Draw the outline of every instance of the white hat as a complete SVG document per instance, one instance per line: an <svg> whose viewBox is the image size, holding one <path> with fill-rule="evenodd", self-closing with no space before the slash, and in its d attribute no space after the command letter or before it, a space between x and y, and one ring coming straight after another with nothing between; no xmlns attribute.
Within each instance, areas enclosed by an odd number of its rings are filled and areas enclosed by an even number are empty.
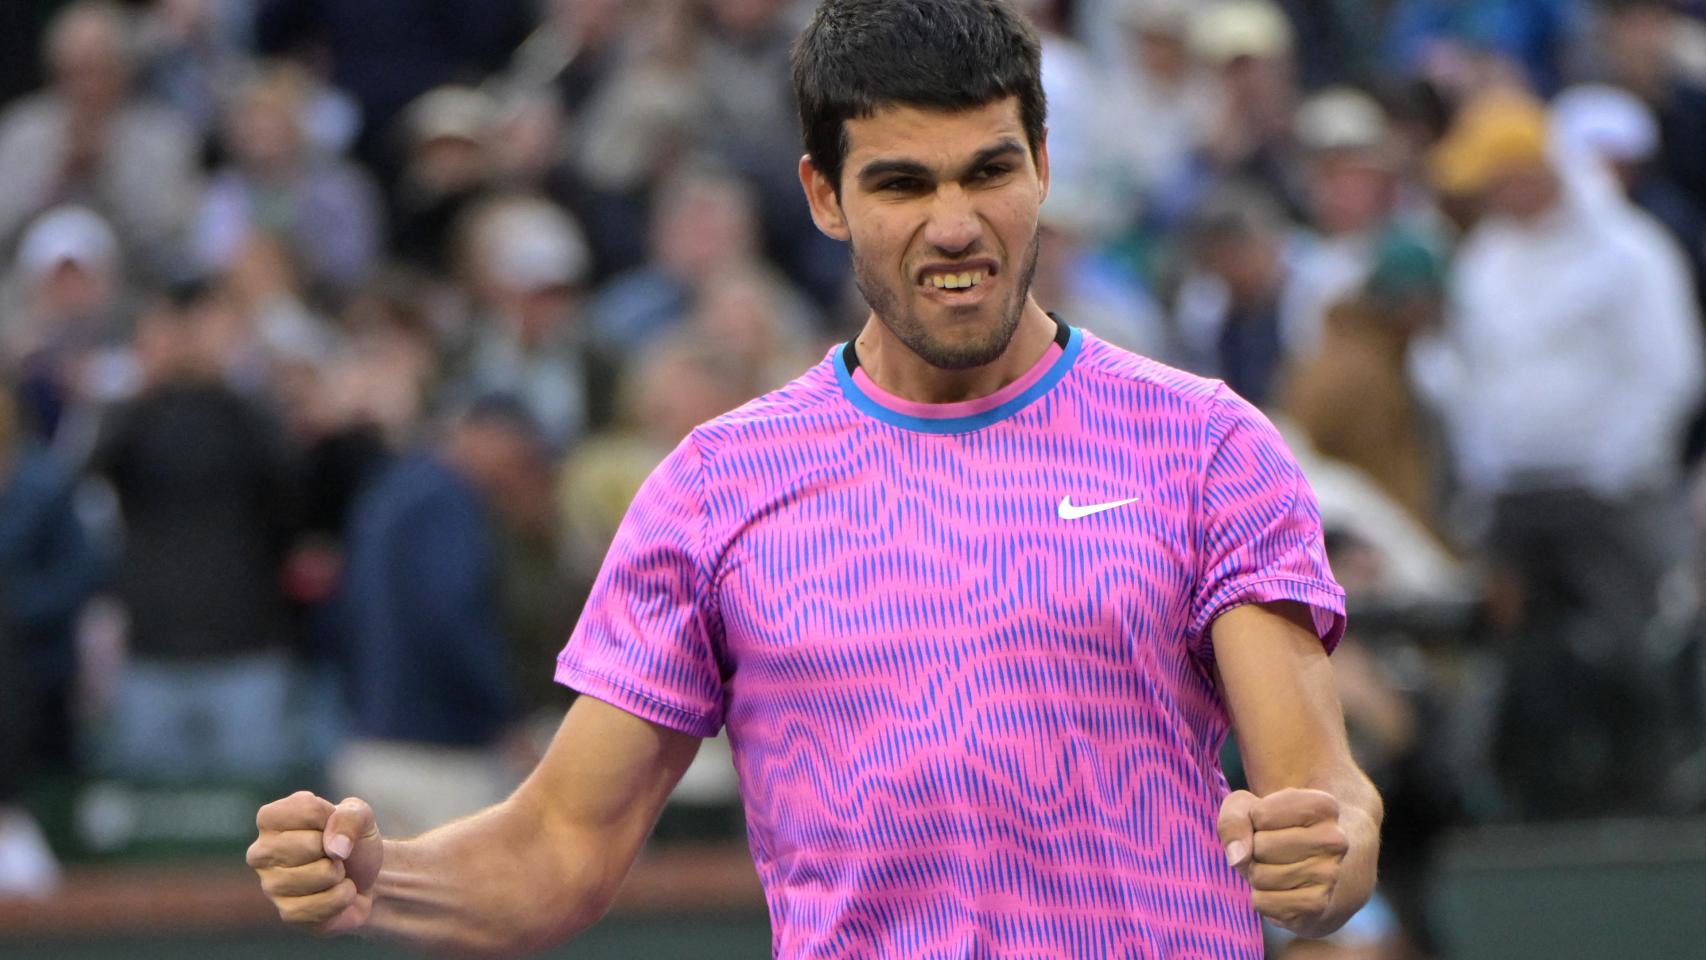
<svg viewBox="0 0 1706 960"><path fill-rule="evenodd" d="M1560 156L1573 159L1585 157L1626 162L1644 161L1655 153L1659 145L1659 127L1652 110L1637 95L1618 87L1599 84L1583 84L1566 89L1557 96L1550 109L1553 144Z"/></svg>
<svg viewBox="0 0 1706 960"><path fill-rule="evenodd" d="M39 276L65 263L72 263L89 270L110 270L116 266L119 252L116 236L106 220L93 211L81 206L61 206L46 212L33 222L24 235L18 251L18 268L26 274Z"/></svg>
<svg viewBox="0 0 1706 960"><path fill-rule="evenodd" d="M484 264L494 278L506 286L521 290L533 290L577 284L584 279L590 265L590 251L581 228L566 212L544 202L519 202L496 209L482 227L486 241Z"/></svg>
<svg viewBox="0 0 1706 960"><path fill-rule="evenodd" d="M452 139L480 143L490 130L497 104L490 96L473 87L446 85L428 91L412 102L406 112L408 132L415 143L420 144L439 139Z"/></svg>
<svg viewBox="0 0 1706 960"><path fill-rule="evenodd" d="M1191 43L1194 51L1201 60L1214 65L1223 65L1242 57L1274 57L1291 53L1294 39L1292 27L1283 10L1269 0L1222 0L1202 8L1192 24Z"/></svg>
<svg viewBox="0 0 1706 960"><path fill-rule="evenodd" d="M1372 149L1382 148L1387 144L1388 124L1384 110L1370 95L1349 87L1333 87L1309 97L1299 108L1293 125L1298 142L1307 149L1315 151Z"/></svg>
<svg viewBox="0 0 1706 960"><path fill-rule="evenodd" d="M1130 28L1143 31L1181 36L1188 36L1192 22L1193 6L1190 0L1118 0L1115 13L1119 21Z"/></svg>

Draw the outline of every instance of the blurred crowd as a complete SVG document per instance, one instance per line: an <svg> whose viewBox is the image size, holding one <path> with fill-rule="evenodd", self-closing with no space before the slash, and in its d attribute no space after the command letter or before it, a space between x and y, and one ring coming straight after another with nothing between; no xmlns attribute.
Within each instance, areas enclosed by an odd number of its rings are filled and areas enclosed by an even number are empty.
<svg viewBox="0 0 1706 960"><path fill-rule="evenodd" d="M690 427L792 378L864 321L844 249L814 231L795 177L801 142L787 75L788 47L812 6L802 0L33 0L0 8L0 896L52 890L58 869L20 801L39 777L104 775L148 783L305 778L372 799L392 831L419 830L500 796L531 763L570 695L551 683L552 664L630 496ZM1425 955L1431 940L1420 896L1433 837L1451 823L1706 811L1696 534L1706 520L1701 293L1706 290L1706 4L1658 0L1021 0L1042 35L1053 177L1034 292L1045 307L1109 341L1228 382L1281 425L1318 490L1336 572L1351 594L1352 635L1336 659L1354 744L1390 802L1383 900L1340 938L1339 955ZM712 769L691 788L728 800L728 778Z"/></svg>

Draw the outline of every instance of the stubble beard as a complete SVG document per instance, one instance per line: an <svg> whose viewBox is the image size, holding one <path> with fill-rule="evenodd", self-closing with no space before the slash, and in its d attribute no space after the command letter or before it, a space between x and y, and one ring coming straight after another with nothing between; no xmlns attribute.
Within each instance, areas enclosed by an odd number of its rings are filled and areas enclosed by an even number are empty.
<svg viewBox="0 0 1706 960"><path fill-rule="evenodd" d="M997 322L984 338L965 344L950 344L939 341L915 315L903 309L901 292L884 280L882 268L864 261L855 245L850 244L855 284L875 314L892 335L927 363L939 369L957 371L977 368L993 362L1006 351L1021 319L1037 267L1040 245L1040 228L1033 235L1026 249L1015 284Z"/></svg>

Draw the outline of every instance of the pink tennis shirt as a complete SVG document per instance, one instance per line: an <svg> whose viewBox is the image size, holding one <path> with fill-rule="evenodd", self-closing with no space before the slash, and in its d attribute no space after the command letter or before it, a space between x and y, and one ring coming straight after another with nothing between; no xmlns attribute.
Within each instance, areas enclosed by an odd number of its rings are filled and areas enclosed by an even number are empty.
<svg viewBox="0 0 1706 960"><path fill-rule="evenodd" d="M777 958L1108 958L1260 960L1262 940L1246 883L1227 865L1214 825L1227 785L1217 760L1229 723L1213 681L1209 623L1234 604L1285 599L1310 604L1328 650L1343 632L1343 595L1327 567L1316 503L1294 460L1267 419L1224 386L1128 353L1062 323L1057 341L1027 375L987 399L951 405L912 404L879 390L842 346L794 382L696 429L652 475L633 502L557 670L558 681L652 722L703 738L727 727L747 813L750 846L766 893Z"/></svg>

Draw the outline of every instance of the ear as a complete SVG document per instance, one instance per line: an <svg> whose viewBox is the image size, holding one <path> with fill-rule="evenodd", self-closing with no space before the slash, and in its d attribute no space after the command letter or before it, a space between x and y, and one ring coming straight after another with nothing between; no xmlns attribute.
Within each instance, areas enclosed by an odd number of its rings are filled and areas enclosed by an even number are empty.
<svg viewBox="0 0 1706 960"><path fill-rule="evenodd" d="M1037 173L1041 189L1039 200L1039 206L1048 196L1050 181L1050 166L1047 136L1047 129L1045 126L1042 139L1038 145L1036 159Z"/></svg>
<svg viewBox="0 0 1706 960"><path fill-rule="evenodd" d="M844 241L850 240L850 234L834 184L812 161L809 154L802 156L799 162L799 176L814 222L820 231L833 239Z"/></svg>

